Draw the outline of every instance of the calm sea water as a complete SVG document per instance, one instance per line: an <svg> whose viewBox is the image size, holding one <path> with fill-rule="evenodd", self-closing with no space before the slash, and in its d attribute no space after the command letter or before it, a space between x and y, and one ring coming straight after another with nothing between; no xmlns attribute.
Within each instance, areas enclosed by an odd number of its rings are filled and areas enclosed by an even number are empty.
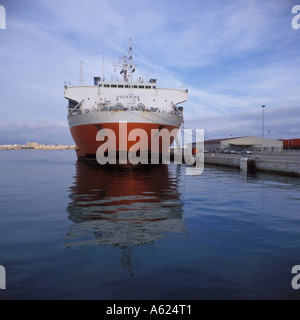
<svg viewBox="0 0 300 320"><path fill-rule="evenodd" d="M134 299L300 299L300 291L292 288L292 267L300 264L300 179L260 173L250 177L235 169L206 166L203 174L196 176L185 176L185 166L176 164L125 168L101 167L92 163L77 162L74 151L1 151L0 158L0 263L6 270L6 290L0 290L0 299L100 299L105 300Z"/></svg>

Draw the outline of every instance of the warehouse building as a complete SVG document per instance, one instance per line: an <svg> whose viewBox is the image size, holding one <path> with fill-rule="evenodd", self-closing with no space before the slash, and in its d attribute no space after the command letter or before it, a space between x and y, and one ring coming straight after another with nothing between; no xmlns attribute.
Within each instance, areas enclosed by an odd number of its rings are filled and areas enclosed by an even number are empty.
<svg viewBox="0 0 300 320"><path fill-rule="evenodd" d="M259 137L249 136L247 137L241 137L220 139L206 140L204 142L204 147L205 151L210 152L222 152L225 150L233 150L238 152L246 150L249 150L253 152L283 152L283 141L263 138Z"/></svg>
<svg viewBox="0 0 300 320"><path fill-rule="evenodd" d="M300 139L286 139L281 141L283 141L283 149L286 150L300 150Z"/></svg>

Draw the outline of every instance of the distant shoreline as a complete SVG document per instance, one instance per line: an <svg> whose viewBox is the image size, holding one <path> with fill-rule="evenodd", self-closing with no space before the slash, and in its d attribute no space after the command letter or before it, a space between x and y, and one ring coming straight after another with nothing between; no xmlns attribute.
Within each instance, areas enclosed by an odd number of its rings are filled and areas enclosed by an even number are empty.
<svg viewBox="0 0 300 320"><path fill-rule="evenodd" d="M31 143L27 142L27 144L23 145L16 144L12 145L0 145L0 151L11 150L75 150L75 145L44 145L46 144L41 145L37 143Z"/></svg>

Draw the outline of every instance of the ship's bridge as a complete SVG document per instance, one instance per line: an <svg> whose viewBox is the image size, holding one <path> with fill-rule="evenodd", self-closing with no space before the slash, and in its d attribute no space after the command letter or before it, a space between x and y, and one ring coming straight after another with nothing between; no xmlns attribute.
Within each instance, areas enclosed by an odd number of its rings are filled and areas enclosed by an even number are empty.
<svg viewBox="0 0 300 320"><path fill-rule="evenodd" d="M106 108L115 108L123 110L129 108L152 109L163 110L167 112L181 112L177 105L188 100L188 90L173 89L167 88L158 88L156 79L151 79L145 83L142 77L133 82L133 75L136 66L132 62L132 48L130 39L129 58L125 54L118 63L112 64L116 67L121 68L120 74L122 75L124 81L105 81L105 77L94 77L94 85L90 86L80 85L76 86L70 86L65 83L65 89L64 94L65 98L69 100L69 104L68 108L70 112L84 110L96 110L100 111ZM81 84L84 82L80 81Z"/></svg>
<svg viewBox="0 0 300 320"><path fill-rule="evenodd" d="M115 106L128 108L138 106L143 106L146 108L157 108L163 110L170 111L177 110L176 106L188 99L188 90L173 89L167 88L157 88L156 80L152 79L148 82L114 82L103 81L95 76L93 86L65 86L65 90L64 94L65 98L69 100L68 110L96 109Z"/></svg>
<svg viewBox="0 0 300 320"><path fill-rule="evenodd" d="M117 82L113 82L101 81L101 77L94 77L94 85L99 87L110 88L121 88L150 89L156 89L156 84L157 80L155 79L150 79L148 83L147 81L146 84L143 79L140 76L137 82L131 82L133 83L125 82L126 83L122 82L123 83Z"/></svg>

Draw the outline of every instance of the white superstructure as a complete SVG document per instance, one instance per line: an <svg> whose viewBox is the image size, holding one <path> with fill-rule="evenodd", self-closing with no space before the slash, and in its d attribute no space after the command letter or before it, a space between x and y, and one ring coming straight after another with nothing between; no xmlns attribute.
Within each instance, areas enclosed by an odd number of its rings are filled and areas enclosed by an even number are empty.
<svg viewBox="0 0 300 320"><path fill-rule="evenodd" d="M93 150L95 149L95 144L91 142L92 137L86 135L88 131L86 126L93 126L98 130L107 126L114 128L116 123L125 122L142 129L149 130L152 128L169 128L167 129L179 128L183 120L183 108L177 105L184 102L188 99L188 90L184 90L165 88L158 88L156 79L151 79L145 82L140 76L136 81L132 81L136 66L132 65L132 49L130 42L129 57L125 55L118 64L113 65L121 69L120 73L123 77L123 81L107 81L103 78L98 77L94 77L94 85L90 86L78 85L80 86L71 86L65 85L64 94L65 98L69 100L68 111L68 119L72 135L78 148L85 149L84 153L95 152L88 149L88 145L93 144Z"/></svg>

